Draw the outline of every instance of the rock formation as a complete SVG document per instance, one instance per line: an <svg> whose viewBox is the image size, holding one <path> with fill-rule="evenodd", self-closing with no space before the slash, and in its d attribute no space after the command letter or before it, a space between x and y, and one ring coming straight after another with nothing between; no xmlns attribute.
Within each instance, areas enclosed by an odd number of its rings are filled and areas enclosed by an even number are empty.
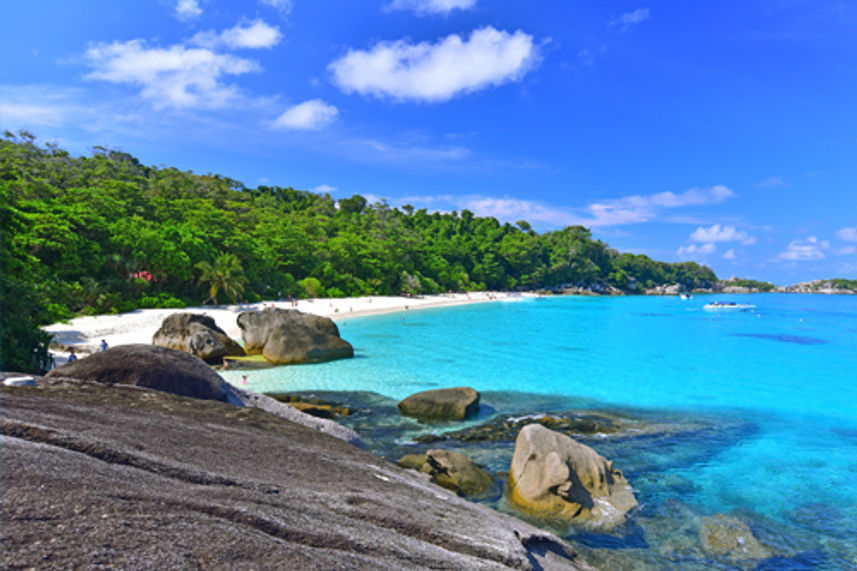
<svg viewBox="0 0 857 571"><path fill-rule="evenodd" d="M305 313L295 310L275 309L271 308L258 312L243 312L237 317L237 322L242 331L242 336L245 343L245 350L248 355L261 354L268 361L277 365L321 362L352 357L354 352L351 344L341 338L336 324L330 318Z"/></svg>
<svg viewBox="0 0 857 571"><path fill-rule="evenodd" d="M210 316L200 314L184 313L174 313L165 318L160 328L153 337L152 343L157 346L184 351L208 362L219 362L224 356L243 356L245 352L238 343L229 337L216 323Z"/></svg>
<svg viewBox="0 0 857 571"><path fill-rule="evenodd" d="M480 468L468 457L463 454L449 450L433 449L422 455L411 454L403 457L398 463L400 467L414 469L429 475L435 483L448 489L469 497L480 496L494 487L493 478L486 472Z"/></svg>
<svg viewBox="0 0 857 571"><path fill-rule="evenodd" d="M464 387L433 390L413 394L399 403L398 407L401 414L418 418L422 420L460 420L476 415L479 407L480 394L472 388Z"/></svg>
<svg viewBox="0 0 857 571"><path fill-rule="evenodd" d="M620 471L613 468L612 463L591 448L575 441L569 437L550 430L538 424L530 424L523 428L518 435L508 481L507 496L513 506L537 516L570 523L579 523L591 528L608 529L624 522L626 513L637 505L632 489Z"/></svg>
<svg viewBox="0 0 857 571"><path fill-rule="evenodd" d="M121 384L138 386L195 398L228 401L227 385L220 376L200 359L182 351L144 344L129 344L115 347L58 367L47 374L46 378L66 377L80 381L99 383L109 385Z"/></svg>
<svg viewBox="0 0 857 571"><path fill-rule="evenodd" d="M359 446L364 446L361 440L355 432L332 421L311 416L272 398L231 386L201 360L183 351L148 345L139 344L118 346L54 369L46 376L47 380L66 380L107 385L133 385L188 397L222 401L236 406L258 408L280 417L328 434Z"/></svg>
<svg viewBox="0 0 857 571"><path fill-rule="evenodd" d="M5 387L0 395L2 414L2 568L61 568L185 569L190 568L331 569L590 569L563 540L524 522L462 498L365 451L317 431L257 410L129 387L58 383L37 387Z"/></svg>

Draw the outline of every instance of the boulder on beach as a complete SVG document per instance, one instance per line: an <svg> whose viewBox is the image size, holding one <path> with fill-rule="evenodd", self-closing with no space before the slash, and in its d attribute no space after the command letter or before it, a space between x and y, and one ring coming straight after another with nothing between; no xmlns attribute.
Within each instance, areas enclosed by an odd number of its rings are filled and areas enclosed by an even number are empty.
<svg viewBox="0 0 857 571"><path fill-rule="evenodd" d="M213 318L207 315L188 313L174 313L165 318L161 326L151 340L154 345L188 352L195 356L208 362L217 362L227 356L242 356L246 353L237 342L232 339L218 326Z"/></svg>
<svg viewBox="0 0 857 571"><path fill-rule="evenodd" d="M46 378L65 378L108 385L133 385L190 397L228 402L228 395L225 381L203 361L183 351L145 344L131 344L118 346L58 367L47 374Z"/></svg>
<svg viewBox="0 0 857 571"><path fill-rule="evenodd" d="M606 530L623 523L627 512L637 505L632 489L620 470L614 469L612 463L588 446L579 443L567 436L548 429L538 424L531 424L524 427L518 435L508 481L507 496L512 505L528 513L553 520L578 523L590 528Z"/></svg>
<svg viewBox="0 0 857 571"><path fill-rule="evenodd" d="M424 420L460 420L477 415L480 395L476 390L468 387L457 387L456 388L432 390L420 392L409 396L398 404L399 411L402 415L414 417Z"/></svg>
<svg viewBox="0 0 857 571"><path fill-rule="evenodd" d="M237 322L242 331L242 336L245 343L245 350L248 355L260 354L268 361L276 365L325 362L332 360L353 357L353 346L341 338L336 324L329 318L292 310L268 308L260 312L244 312L238 315Z"/></svg>
<svg viewBox="0 0 857 571"><path fill-rule="evenodd" d="M489 474L480 468L466 455L451 450L433 449L422 455L409 454L403 457L399 462L400 467L417 470L430 476L434 482L443 487L460 494L469 497L478 496L492 489L494 485L494 480Z"/></svg>

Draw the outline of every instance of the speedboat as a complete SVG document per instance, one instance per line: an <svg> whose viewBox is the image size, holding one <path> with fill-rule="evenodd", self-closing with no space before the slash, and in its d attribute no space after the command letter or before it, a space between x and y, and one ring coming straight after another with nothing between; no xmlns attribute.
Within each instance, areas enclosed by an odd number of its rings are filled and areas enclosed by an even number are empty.
<svg viewBox="0 0 857 571"><path fill-rule="evenodd" d="M746 311L751 309L755 309L756 306L751 304L740 304L733 302L712 302L703 306L703 310L714 311Z"/></svg>
<svg viewBox="0 0 857 571"><path fill-rule="evenodd" d="M688 300L692 299L692 295L687 293L681 293L680 295L680 299L683 300Z"/></svg>

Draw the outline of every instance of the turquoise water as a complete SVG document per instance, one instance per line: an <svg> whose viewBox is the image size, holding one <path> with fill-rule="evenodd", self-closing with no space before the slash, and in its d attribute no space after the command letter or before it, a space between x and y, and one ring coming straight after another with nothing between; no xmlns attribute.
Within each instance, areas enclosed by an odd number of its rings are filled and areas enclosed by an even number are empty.
<svg viewBox="0 0 857 571"><path fill-rule="evenodd" d="M720 513L737 514L775 554L768 568L857 568L857 298L846 296L760 294L701 296L685 302L675 297L560 297L417 311L339 321L341 334L355 346L356 359L325 364L252 371L247 388L262 392L323 391L370 391L395 400L424 389L468 385L484 393L481 420L494 414L533 413L577 407L636 410L654 417L715 419L720 429L666 440L631 440L591 444L625 471L642 500L636 525L622 531L614 542L582 535L577 538L592 547L592 556L609 568L609 549L639 558L643 567L692 567L663 545L670 530L657 532L655 521L686 509L700 517ZM707 312L701 306L716 299L755 304L757 309L745 312ZM391 457L400 452L391 448L420 426L408 426L392 440L377 439L379 452ZM512 452L506 449L493 452L470 451L500 471ZM738 565L728 559L693 560L704 567ZM228 371L224 376L235 382L241 373Z"/></svg>

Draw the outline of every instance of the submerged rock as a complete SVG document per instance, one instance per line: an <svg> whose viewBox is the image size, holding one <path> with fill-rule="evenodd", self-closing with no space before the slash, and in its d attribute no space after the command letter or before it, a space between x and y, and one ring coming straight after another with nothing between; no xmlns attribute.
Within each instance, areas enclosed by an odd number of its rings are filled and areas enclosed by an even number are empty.
<svg viewBox="0 0 857 571"><path fill-rule="evenodd" d="M414 417L424 420L460 420L476 415L478 411L480 395L476 390L466 387L458 387L454 388L433 390L412 394L398 404L399 411L403 415Z"/></svg>
<svg viewBox="0 0 857 571"><path fill-rule="evenodd" d="M463 454L449 450L433 449L422 455L409 454L403 457L398 463L400 467L417 470L430 476L434 482L443 487L469 497L479 496L494 488L494 480L489 474L480 468L468 457Z"/></svg>
<svg viewBox="0 0 857 571"><path fill-rule="evenodd" d="M261 354L268 361L277 365L324 362L337 359L353 357L354 352L351 344L341 338L336 324L329 318L301 312L297 310L273 309L268 308L260 312L244 312L238 315L237 322L241 329L247 355Z"/></svg>
<svg viewBox="0 0 857 571"><path fill-rule="evenodd" d="M154 335L152 341L154 345L188 352L195 356L208 362L218 362L226 356L242 356L246 354L241 346L223 331L210 316L200 314L184 313L174 313L165 318L160 328Z"/></svg>
<svg viewBox="0 0 857 571"><path fill-rule="evenodd" d="M633 492L621 471L614 469L612 463L591 448L575 441L569 437L545 428L538 424L530 424L522 429L517 438L507 486L507 497L512 505L535 516L573 523L580 523L595 529L608 529L624 523L626 513L638 505Z"/></svg>
<svg viewBox="0 0 857 571"><path fill-rule="evenodd" d="M699 535L702 546L705 551L713 555L723 555L730 559L743 560L752 560L765 559L774 555L771 551L760 543L747 524L740 519L722 514L716 514L715 516L702 518Z"/></svg>
<svg viewBox="0 0 857 571"><path fill-rule="evenodd" d="M629 429L629 423L608 415L608 413L594 413L586 411L570 411L562 414L543 414L514 417L496 417L482 424L438 435L428 434L415 438L417 442L428 443L440 440L481 441L514 441L523 426L536 423L558 432L569 435L613 434Z"/></svg>
<svg viewBox="0 0 857 571"><path fill-rule="evenodd" d="M320 399L295 395L289 395L272 393L267 395L280 402L285 403L294 408L303 412L317 417L330 419L342 416L348 416L352 413L348 407L325 401Z"/></svg>

